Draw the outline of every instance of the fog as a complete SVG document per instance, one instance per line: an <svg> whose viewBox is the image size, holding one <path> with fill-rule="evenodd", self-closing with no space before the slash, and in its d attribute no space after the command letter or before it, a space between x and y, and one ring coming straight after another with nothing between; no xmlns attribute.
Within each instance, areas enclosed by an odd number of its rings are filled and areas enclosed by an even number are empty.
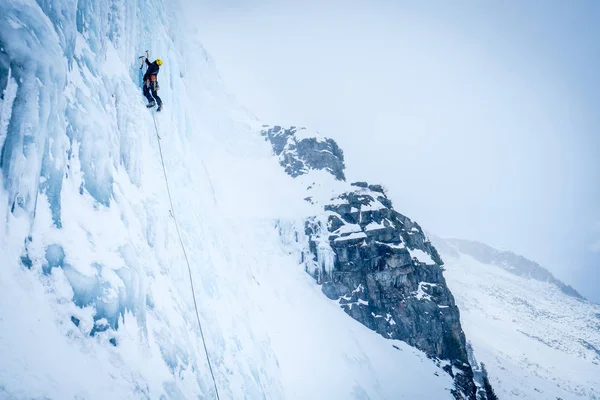
<svg viewBox="0 0 600 400"><path fill-rule="evenodd" d="M348 2L242 1L215 2L208 0L190 8L197 15L199 38L214 60L228 89L264 123L307 125L336 140L345 151L348 179L379 182L386 186L397 210L418 221L424 228L438 235L477 240L530 257L595 301L600 301L600 116L600 44L600 5L595 2L429 2L418 5L395 1Z"/></svg>

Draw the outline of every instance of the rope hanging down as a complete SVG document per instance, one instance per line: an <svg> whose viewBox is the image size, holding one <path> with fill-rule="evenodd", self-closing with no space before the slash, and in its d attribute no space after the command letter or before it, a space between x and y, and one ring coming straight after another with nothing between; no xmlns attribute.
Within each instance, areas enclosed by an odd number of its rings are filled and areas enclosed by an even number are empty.
<svg viewBox="0 0 600 400"><path fill-rule="evenodd" d="M185 248L175 215L172 198L168 181L167 173L166 171L160 138L156 121L154 114L152 114L154 125L156 131L157 139L161 161L163 171L170 205L171 208L170 213L173 218L180 243L186 262L189 274L191 288L195 310L196 316L207 361L212 378L215 390L217 400L220 400L219 394L214 374L208 352L200 318L196 299L192 274L189 260Z"/></svg>

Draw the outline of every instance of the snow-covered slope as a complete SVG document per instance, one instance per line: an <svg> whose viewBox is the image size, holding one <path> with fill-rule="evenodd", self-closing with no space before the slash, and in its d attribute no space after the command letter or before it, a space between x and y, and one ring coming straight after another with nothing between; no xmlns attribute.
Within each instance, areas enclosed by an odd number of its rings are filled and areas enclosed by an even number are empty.
<svg viewBox="0 0 600 400"><path fill-rule="evenodd" d="M445 276L461 312L461 321L467 337L471 341L477 359L485 364L495 391L501 399L596 399L600 398L600 305L591 303L565 291L566 285L548 278L549 273L525 274L522 265L524 259L513 265L493 262L495 257L487 258L488 262L482 262L482 254L502 253L482 244L471 242L433 238L434 243L446 264Z"/></svg>
<svg viewBox="0 0 600 400"><path fill-rule="evenodd" d="M452 379L422 353L398 340L387 340L346 315L334 301L330 301L284 246L274 221L279 218L302 218L316 214L310 203L303 200L306 185L287 176L252 121L221 88L217 73L192 30L186 27L186 14L175 1L1 0L0 5L0 254L0 398L164 399L215 398L216 394L196 317L192 284L220 399L260 398L277 399L451 399ZM141 95L137 56L146 50L165 61L158 78L165 110L154 120ZM169 200L158 143L162 149L173 205Z"/></svg>

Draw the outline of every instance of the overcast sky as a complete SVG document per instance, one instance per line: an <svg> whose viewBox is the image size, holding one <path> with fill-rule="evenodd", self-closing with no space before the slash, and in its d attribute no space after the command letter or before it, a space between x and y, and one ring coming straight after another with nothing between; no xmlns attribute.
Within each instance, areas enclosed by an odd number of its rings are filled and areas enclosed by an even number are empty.
<svg viewBox="0 0 600 400"><path fill-rule="evenodd" d="M361 2L330 0L315 1L265 0L203 0L197 19L202 42L212 56L228 89L264 123L310 126L339 142L345 153L348 179L385 184L397 210L419 222L424 228L439 235L479 240L499 248L511 250L537 261L590 298L600 302L600 30L600 1L442 1L412 2L376 0Z"/></svg>

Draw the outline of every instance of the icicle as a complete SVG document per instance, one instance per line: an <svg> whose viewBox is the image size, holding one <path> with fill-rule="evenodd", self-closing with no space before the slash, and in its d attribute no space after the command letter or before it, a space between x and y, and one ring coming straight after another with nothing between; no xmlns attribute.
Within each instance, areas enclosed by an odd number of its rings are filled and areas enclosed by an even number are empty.
<svg viewBox="0 0 600 400"><path fill-rule="evenodd" d="M13 104L16 97L18 85L16 81L12 76L12 72L9 67L6 86L3 91L3 100L0 100L0 153L2 149L7 136L8 127L11 117Z"/></svg>
<svg viewBox="0 0 600 400"><path fill-rule="evenodd" d="M330 280L332 272L334 267L335 259L335 254L329 243L328 239L320 234L318 238L317 253L317 261L321 271L325 276L325 280Z"/></svg>

